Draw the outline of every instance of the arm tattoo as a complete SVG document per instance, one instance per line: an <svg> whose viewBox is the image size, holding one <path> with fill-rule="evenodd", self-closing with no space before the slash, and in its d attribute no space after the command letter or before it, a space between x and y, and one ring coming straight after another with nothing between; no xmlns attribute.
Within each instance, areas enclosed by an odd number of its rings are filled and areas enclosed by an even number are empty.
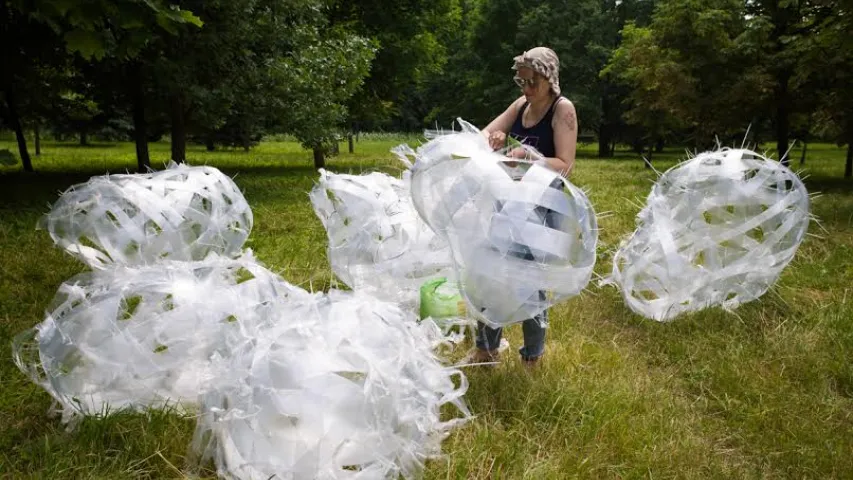
<svg viewBox="0 0 853 480"><path fill-rule="evenodd" d="M576 130L576 119L575 114L571 109L561 116L562 122L566 124L571 131Z"/></svg>

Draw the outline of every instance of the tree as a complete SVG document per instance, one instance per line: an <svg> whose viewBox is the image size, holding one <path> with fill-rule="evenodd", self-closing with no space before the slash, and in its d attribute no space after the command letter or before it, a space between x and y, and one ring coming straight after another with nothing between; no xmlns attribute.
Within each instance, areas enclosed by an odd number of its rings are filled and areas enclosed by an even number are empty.
<svg viewBox="0 0 853 480"><path fill-rule="evenodd" d="M748 125L764 114L773 90L772 77L761 67L762 43L754 39L754 33L737 0L666 0L657 4L650 27L642 28L629 24L623 30L623 43L614 53L605 73L614 76L631 89L627 101L629 108L626 117L630 123L644 127L649 137L683 131L693 146L711 146L718 139L742 134Z"/></svg>
<svg viewBox="0 0 853 480"><path fill-rule="evenodd" d="M850 94L853 89L853 39L850 34L853 29L853 0L835 0L825 2L822 6L834 15L821 15L816 21L803 58L806 74L816 86L815 90L819 92L815 123L821 125L828 135L840 145L847 145L847 150L844 175L847 178L853 177L853 98Z"/></svg>
<svg viewBox="0 0 853 480"><path fill-rule="evenodd" d="M67 75L62 78L59 95L49 113L49 122L54 132L62 135L71 134L78 135L81 146L88 144L88 135L93 131L106 124L107 119L104 112L92 94L93 86L84 79L78 73L69 71Z"/></svg>
<svg viewBox="0 0 853 480"><path fill-rule="evenodd" d="M342 106L367 73L371 52L368 42L342 27L331 28L321 2L314 0L285 1L280 0L182 0L179 7L192 10L204 23L204 28L196 29L188 25L176 25L175 34L154 39L139 60L151 75L152 94L149 104L168 118L171 134L172 160L179 162L186 160L186 139L195 137L213 149L217 143L248 148L257 142L264 133L274 131L291 131L317 152L323 153L345 113Z"/></svg>
<svg viewBox="0 0 853 480"><path fill-rule="evenodd" d="M596 80L597 90L600 103L600 117L597 122L592 122L592 126L596 133L598 141L598 157L608 157L613 155L616 142L629 136L631 131L625 121L625 103L630 91L615 78L602 73L614 51L619 47L623 40L621 31L629 22L636 27L646 27L650 22L654 7L654 0L632 0L604 1L599 38L591 40L590 50L595 53L599 74Z"/></svg>
<svg viewBox="0 0 853 480"><path fill-rule="evenodd" d="M180 7L194 12L204 23L204 28L199 29L189 25L174 25L169 35L162 35L154 38L139 59L145 70L151 73L152 94L148 103L164 115L170 128L171 148L171 160L180 163L186 161L186 143L189 136L214 130L225 123L225 119L236 100L243 94L248 95L249 88L239 89L241 76L254 74L255 63L271 60L261 55L257 43L256 23L270 21L262 9L265 3L254 0L222 0L205 1L192 0L180 2Z"/></svg>
<svg viewBox="0 0 853 480"><path fill-rule="evenodd" d="M682 121L695 144L707 145L719 138L738 136L751 124L753 134L758 135L768 119L772 127L779 156L785 163L793 124L796 134L807 135L802 129L809 124L809 109L814 100L815 78L807 74L806 58L810 47L809 39L820 27L822 21L832 15L832 8L817 1L751 0L744 3L733 0L664 0L657 5L648 31L632 30L633 39L626 41L612 58L610 71L632 89L630 101L638 105L656 96L661 110L633 113L635 125L643 114L650 123L660 111L666 111ZM677 94L662 94L660 90L676 90ZM631 48L655 53L627 52ZM643 69L663 73L653 76Z"/></svg>
<svg viewBox="0 0 853 480"><path fill-rule="evenodd" d="M476 123L481 123L476 114L482 95L471 86L477 82L481 72L482 59L471 47L473 26L478 22L480 0L457 0L453 5L445 20L445 28L437 32L439 42L447 52L446 62L441 75L433 75L417 93L408 97L407 106L417 104L422 108L426 107L421 121L426 126L449 125L457 118L461 116Z"/></svg>
<svg viewBox="0 0 853 480"><path fill-rule="evenodd" d="M813 92L803 73L808 67L801 61L807 54L806 50L810 43L809 38L824 19L833 14L831 10L817 2L797 0L750 0L745 3L744 13L749 19L749 32L750 40L760 53L756 65L770 81L772 92L767 98L766 110L774 125L778 156L786 165L788 160L785 156L788 151L792 125L792 118L802 113L809 103L802 100Z"/></svg>
<svg viewBox="0 0 853 480"><path fill-rule="evenodd" d="M338 139L335 127L345 119L347 111L345 104L367 75L374 49L367 40L344 31L328 32L328 38L295 52L278 62L275 69L276 84L282 93L272 98L287 98L286 108L287 116L282 118L284 130L294 133L304 146L313 150L315 166L319 168L324 166L325 156ZM277 111L282 111L285 105L280 104Z"/></svg>
<svg viewBox="0 0 853 480"><path fill-rule="evenodd" d="M33 168L26 141L24 130L28 119L33 120L51 105L58 94L57 89L50 83L57 71L62 71L65 61L65 57L60 40L49 27L5 3L0 1L0 118L4 124L14 131L22 164L25 171L32 172Z"/></svg>
<svg viewBox="0 0 853 480"><path fill-rule="evenodd" d="M651 145L657 138L661 138L684 127L681 119L688 118L692 115L690 108L693 103L694 87L689 74L676 60L675 52L662 48L655 42L652 29L637 27L630 23L623 29L623 43L614 53L607 67L601 73L622 82L630 87L630 93L625 100L627 108L625 119L630 124L640 127L643 133L636 137L642 150L642 145Z"/></svg>
<svg viewBox="0 0 853 480"><path fill-rule="evenodd" d="M190 11L181 9L176 5L162 0L14 0L10 2L13 9L33 24L47 25L63 40L68 52L78 55L86 60L95 61L109 73L98 78L121 79L116 82L110 82L109 88L122 88L132 103L132 107L138 166L141 172L150 166L147 145L147 128L145 116L146 91L145 74L138 57L159 34L176 34L177 26L186 24L200 27L203 23Z"/></svg>
<svg viewBox="0 0 853 480"><path fill-rule="evenodd" d="M329 17L332 28L345 28L360 36L370 39L376 49L369 76L359 90L346 102L351 122L368 129L377 129L394 123L398 128L407 129L420 126L429 108L412 101L426 86L432 77L441 74L447 57L445 46L440 40L452 25L457 0L402 0L391 2L380 0L365 0L356 2L348 0L332 0Z"/></svg>

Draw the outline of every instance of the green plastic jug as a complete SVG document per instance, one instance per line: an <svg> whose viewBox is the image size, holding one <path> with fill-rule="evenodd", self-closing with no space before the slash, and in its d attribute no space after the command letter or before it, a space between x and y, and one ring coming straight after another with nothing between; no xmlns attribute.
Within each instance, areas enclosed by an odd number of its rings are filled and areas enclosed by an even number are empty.
<svg viewBox="0 0 853 480"><path fill-rule="evenodd" d="M465 316L466 311L464 301L459 292L458 284L449 281L444 277L440 277L428 281L423 284L420 289L420 318L424 319L428 317L438 320L446 318L459 317Z"/></svg>

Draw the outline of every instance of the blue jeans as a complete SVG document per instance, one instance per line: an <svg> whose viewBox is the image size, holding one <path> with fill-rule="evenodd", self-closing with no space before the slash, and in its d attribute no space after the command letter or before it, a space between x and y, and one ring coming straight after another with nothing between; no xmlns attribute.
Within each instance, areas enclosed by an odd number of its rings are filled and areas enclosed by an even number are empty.
<svg viewBox="0 0 853 480"><path fill-rule="evenodd" d="M548 313L546 310L532 318L522 321L524 344L519 350L522 360L534 360L543 355L545 346L546 331L548 324ZM499 347L502 334L502 328L492 328L479 321L477 325L476 347L481 350L495 350ZM545 225L552 228L558 228L557 212L543 207L538 207L534 210ZM534 261L535 257L528 247L516 244L518 250L514 249L508 254L527 260ZM551 188L562 188L562 182L558 180L551 184ZM544 291L539 291L539 301L544 301L546 297Z"/></svg>
<svg viewBox="0 0 853 480"><path fill-rule="evenodd" d="M545 346L545 340L548 321L547 309L537 316L523 321L522 326L524 344L519 350L519 354L523 360L533 360L543 355ZM502 335L502 328L492 328L481 322L477 322L476 348L483 350L495 350L499 347ZM544 292L540 292L540 298L544 298Z"/></svg>

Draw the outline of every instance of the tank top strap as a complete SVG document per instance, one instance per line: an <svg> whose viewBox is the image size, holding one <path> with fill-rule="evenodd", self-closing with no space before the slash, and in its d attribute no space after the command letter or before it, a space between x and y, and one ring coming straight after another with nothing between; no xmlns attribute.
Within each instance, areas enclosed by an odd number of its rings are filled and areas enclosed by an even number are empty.
<svg viewBox="0 0 853 480"><path fill-rule="evenodd" d="M522 120L523 122L523 116L525 112L529 105L529 102L525 101L521 108L519 110L516 117L516 122L519 122L520 125L523 125Z"/></svg>
<svg viewBox="0 0 853 480"><path fill-rule="evenodd" d="M553 120L554 111L556 104L560 101L562 97L558 96L552 103L550 106L548 111L543 119L543 121L548 120L548 125L550 125L552 118Z"/></svg>

